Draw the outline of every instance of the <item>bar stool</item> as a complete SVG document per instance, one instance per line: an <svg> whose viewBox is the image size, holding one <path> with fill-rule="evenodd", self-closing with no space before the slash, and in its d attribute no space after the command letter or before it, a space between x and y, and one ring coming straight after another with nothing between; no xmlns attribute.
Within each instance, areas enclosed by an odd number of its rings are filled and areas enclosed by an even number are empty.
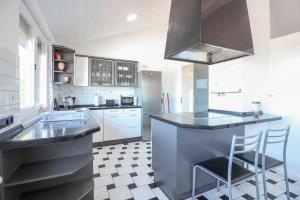
<svg viewBox="0 0 300 200"><path fill-rule="evenodd" d="M286 153L288 138L290 130L290 126L286 127L288 128L282 129L268 129L266 132L264 137L262 153L259 153L259 155L258 168L259 168L263 178L264 194L266 200L268 199L267 194L266 172L267 171L271 170L280 166L284 166L284 171L286 187L287 199L290 200L289 186L288 181L287 166L286 157ZM279 143L283 143L283 161L278 160L274 158L270 157L266 155L266 151L268 144L281 144ZM248 152L243 154L239 154L235 156L237 159L247 164L254 165L255 163L255 158L257 154L257 152L251 151L253 152ZM273 133L278 133L276 134Z"/></svg>
<svg viewBox="0 0 300 200"><path fill-rule="evenodd" d="M243 154L249 152L255 151L259 151L260 144L262 135L262 131L259 134L247 137L234 135L232 139L231 148L230 152L229 157L219 157L213 158L200 162L196 163L193 168L192 191L192 200L195 200L196 180L196 174L198 168L209 174L217 179L217 186L219 191L220 181L227 185L229 200L232 200L232 185L249 178L255 176L256 182L258 183L257 165L258 161L258 153L255 153L255 172L253 172L235 162L234 161L234 155ZM256 187L257 199L260 199L259 190L259 186L257 183Z"/></svg>

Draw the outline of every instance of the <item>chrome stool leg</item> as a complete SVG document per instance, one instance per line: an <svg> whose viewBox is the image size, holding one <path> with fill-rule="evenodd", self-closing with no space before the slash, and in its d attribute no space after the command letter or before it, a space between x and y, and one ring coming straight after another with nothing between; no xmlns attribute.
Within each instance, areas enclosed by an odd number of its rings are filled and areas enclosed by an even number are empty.
<svg viewBox="0 0 300 200"><path fill-rule="evenodd" d="M287 166L285 162L284 167L284 173L285 177L286 189L287 200L290 200L289 183L288 179Z"/></svg>
<svg viewBox="0 0 300 200"><path fill-rule="evenodd" d="M217 179L217 192L221 191L220 188L220 181L221 180Z"/></svg>
<svg viewBox="0 0 300 200"><path fill-rule="evenodd" d="M228 193L229 200L232 200L232 188L231 183L227 185Z"/></svg>
<svg viewBox="0 0 300 200"><path fill-rule="evenodd" d="M263 183L264 193L265 200L268 200L267 192L267 188L266 177L265 170L262 170Z"/></svg>
<svg viewBox="0 0 300 200"><path fill-rule="evenodd" d="M195 166L193 167L193 171L192 186L192 200L196 200L195 195L195 190L196 178L197 166Z"/></svg>
<svg viewBox="0 0 300 200"><path fill-rule="evenodd" d="M258 200L260 199L259 185L258 175L257 172L255 177L256 187L256 195Z"/></svg>

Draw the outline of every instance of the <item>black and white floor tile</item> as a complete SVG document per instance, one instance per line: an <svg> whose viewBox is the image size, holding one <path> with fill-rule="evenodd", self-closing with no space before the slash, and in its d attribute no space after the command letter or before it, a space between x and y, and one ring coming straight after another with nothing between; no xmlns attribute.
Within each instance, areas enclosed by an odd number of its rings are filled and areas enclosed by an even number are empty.
<svg viewBox="0 0 300 200"><path fill-rule="evenodd" d="M95 185L94 194L95 200L169 200L159 187L153 182L154 176L151 165L151 157L152 155L151 142L135 142L133 143L123 144L94 148L94 181ZM268 185L268 195L269 199L281 200L286 199L284 178L282 169L279 168L278 170L267 173ZM233 198L237 200L250 200L255 199L256 194L254 178L240 183L233 188ZM225 200L227 199L225 187L219 192L215 189L197 196L199 200ZM300 181L297 181L290 177L290 191L291 199L300 200ZM263 195L262 178L259 178L261 195Z"/></svg>

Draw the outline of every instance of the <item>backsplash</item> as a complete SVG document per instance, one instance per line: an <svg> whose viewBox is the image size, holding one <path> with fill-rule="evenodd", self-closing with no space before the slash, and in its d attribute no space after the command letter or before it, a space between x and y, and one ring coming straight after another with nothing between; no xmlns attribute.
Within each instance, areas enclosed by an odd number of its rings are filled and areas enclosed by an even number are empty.
<svg viewBox="0 0 300 200"><path fill-rule="evenodd" d="M19 104L19 68L18 55L10 50L0 45L0 116L1 116L18 113L20 109Z"/></svg>
<svg viewBox="0 0 300 200"><path fill-rule="evenodd" d="M76 97L76 104L94 104L94 96L96 92L101 98L101 104L105 104L105 100L108 99L115 99L119 105L119 101L120 95L133 95L135 94L135 90L134 88L120 87L85 87L66 85L54 85L53 88L53 97L58 99L59 104L62 104L63 97L68 96Z"/></svg>

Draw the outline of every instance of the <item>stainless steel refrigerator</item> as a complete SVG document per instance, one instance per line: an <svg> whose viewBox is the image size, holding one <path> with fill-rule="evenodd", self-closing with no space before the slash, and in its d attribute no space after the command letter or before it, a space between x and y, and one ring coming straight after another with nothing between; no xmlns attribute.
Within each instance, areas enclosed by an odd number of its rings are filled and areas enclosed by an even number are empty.
<svg viewBox="0 0 300 200"><path fill-rule="evenodd" d="M138 72L138 100L140 105L142 105L143 109L142 127L142 131L143 141L147 141L151 140L151 123L149 115L151 113L158 113L162 112L163 101L162 96L162 73L159 71L147 71L143 70Z"/></svg>

